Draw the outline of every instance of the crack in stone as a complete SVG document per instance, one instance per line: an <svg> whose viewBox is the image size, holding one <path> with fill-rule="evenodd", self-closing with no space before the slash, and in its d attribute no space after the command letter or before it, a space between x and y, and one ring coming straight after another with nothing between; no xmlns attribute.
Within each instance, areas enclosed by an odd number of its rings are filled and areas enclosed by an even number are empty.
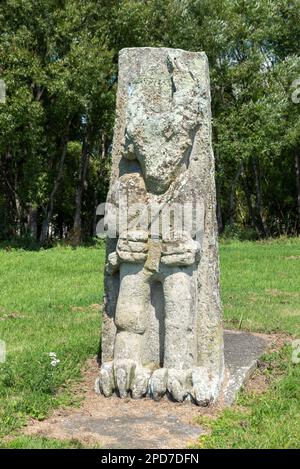
<svg viewBox="0 0 300 469"><path fill-rule="evenodd" d="M174 72L174 66L172 61L168 55L167 60L167 68L170 75L171 82L172 96L172 100L174 95L174 94L177 90L174 80L173 74Z"/></svg>

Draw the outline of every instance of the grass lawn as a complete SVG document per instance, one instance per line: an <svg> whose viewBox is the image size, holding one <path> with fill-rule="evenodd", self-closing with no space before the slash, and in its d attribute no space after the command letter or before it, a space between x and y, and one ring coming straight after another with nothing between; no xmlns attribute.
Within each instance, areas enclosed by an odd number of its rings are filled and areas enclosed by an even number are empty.
<svg viewBox="0 0 300 469"><path fill-rule="evenodd" d="M79 378L81 368L87 358L96 354L99 346L100 328L100 305L103 294L102 277L104 258L104 250L92 248L80 248L76 250L59 248L37 251L10 250L0 250L0 340L6 341L7 359L5 364L0 364L0 437L6 435L26 422L28 415L42 420L52 408L62 404L72 404L75 398L68 393L68 381ZM54 352L60 361L56 367L51 366L50 352Z"/></svg>
<svg viewBox="0 0 300 469"><path fill-rule="evenodd" d="M99 345L100 324L99 305L102 301L103 289L102 285L104 252L102 248L84 247L75 250L65 247L57 247L49 250L34 251L0 249L0 340L6 341L7 353L6 363L0 365L0 436L3 442L1 446L12 448L80 447L79 443L16 436L12 441L7 442L5 436L14 434L30 417L44 419L51 409L61 405L69 405L78 403L68 391L70 381L80 379L80 369L88 357L95 356ZM261 242L221 242L221 279L225 321L227 327L256 331L274 332L283 331L300 338L300 239ZM200 439L198 447L300 447L300 364L296 365L291 362L291 350L287 347L283 351L265 358L264 372L270 376L271 385L268 391L260 395L241 394L238 406L222 413L218 419L201 422L211 428L211 434ZM60 361L55 367L51 366L49 352L55 352Z"/></svg>
<svg viewBox="0 0 300 469"><path fill-rule="evenodd" d="M280 239L276 241L258 242L221 242L221 275L222 297L226 326L254 331L272 332L283 331L300 337L300 239Z"/></svg>

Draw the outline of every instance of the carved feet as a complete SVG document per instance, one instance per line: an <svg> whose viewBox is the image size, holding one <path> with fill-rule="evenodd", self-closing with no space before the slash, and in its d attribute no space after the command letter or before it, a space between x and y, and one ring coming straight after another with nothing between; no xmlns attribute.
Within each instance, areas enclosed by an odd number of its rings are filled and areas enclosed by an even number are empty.
<svg viewBox="0 0 300 469"><path fill-rule="evenodd" d="M107 362L102 365L99 378L96 381L96 392L102 393L107 397L111 396L115 391L122 398L131 397L136 399L146 396L151 397L155 400L159 400L165 395L179 402L188 401L192 401L201 406L206 406L210 403L216 400L219 392L220 382L220 378L218 375L208 371L205 367L199 367L187 370L181 370L162 368L156 370L152 372L149 368L143 367L130 360L115 360L117 361Z"/></svg>
<svg viewBox="0 0 300 469"><path fill-rule="evenodd" d="M170 397L179 402L188 401L192 401L201 406L206 406L212 402L215 401L218 395L220 385L219 376L209 373L207 369L203 367L199 367L187 370L179 370L162 368L154 371L150 379L149 386L150 394L153 399L158 400L166 394Z"/></svg>
<svg viewBox="0 0 300 469"><path fill-rule="evenodd" d="M138 365L133 360L125 359L123 360L117 360L105 363L101 366L100 375L96 382L96 392L103 393L106 397L110 397L115 392L117 392L121 398L125 398L129 395L134 398L140 398L146 395L148 391L148 386L151 374L151 370L147 368Z"/></svg>

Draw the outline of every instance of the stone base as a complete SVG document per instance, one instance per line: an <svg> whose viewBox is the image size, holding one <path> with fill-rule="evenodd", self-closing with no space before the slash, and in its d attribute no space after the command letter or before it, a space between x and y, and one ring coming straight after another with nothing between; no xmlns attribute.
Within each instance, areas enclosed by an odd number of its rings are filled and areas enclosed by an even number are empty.
<svg viewBox="0 0 300 469"><path fill-rule="evenodd" d="M261 335L243 332L224 330L224 341L225 363L226 370L224 383L221 398L225 405L230 405L234 402L241 387L246 384L246 383L256 368L258 360L266 351L268 347L268 340Z"/></svg>
<svg viewBox="0 0 300 469"><path fill-rule="evenodd" d="M135 398L146 397L151 397L155 400L159 400L166 395L170 398L179 402L191 401L199 405L205 406L212 403L217 399L227 405L231 405L234 401L239 390L247 380L256 367L257 359L263 354L267 347L267 341L261 336L244 332L230 331L224 331L225 375L223 385L220 390L218 375L208 374L201 368L183 371L159 369L152 372L148 369L136 366L134 362L127 360L119 360L115 362L108 362L103 364L100 371L100 376L96 381L95 389L97 393L110 397L113 393L114 388L117 388L119 397L124 398L131 397ZM127 389L131 389L130 394Z"/></svg>

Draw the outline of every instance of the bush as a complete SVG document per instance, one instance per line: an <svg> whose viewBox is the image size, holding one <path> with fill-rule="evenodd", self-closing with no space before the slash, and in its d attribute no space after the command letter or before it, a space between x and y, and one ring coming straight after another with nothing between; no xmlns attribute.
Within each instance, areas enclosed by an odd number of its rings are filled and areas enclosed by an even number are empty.
<svg viewBox="0 0 300 469"><path fill-rule="evenodd" d="M227 225L221 235L221 239L225 239L226 240L230 239L234 239L242 241L253 241L258 239L258 237L256 231L251 227L247 227L241 226L237 224L233 224L231 225Z"/></svg>

